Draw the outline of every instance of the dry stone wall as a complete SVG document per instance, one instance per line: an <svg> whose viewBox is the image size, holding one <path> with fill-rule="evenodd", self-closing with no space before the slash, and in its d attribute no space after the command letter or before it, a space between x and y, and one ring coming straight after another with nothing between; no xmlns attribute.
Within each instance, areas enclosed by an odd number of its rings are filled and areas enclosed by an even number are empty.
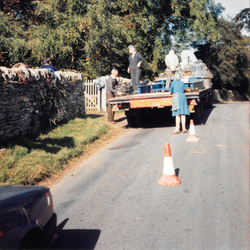
<svg viewBox="0 0 250 250"><path fill-rule="evenodd" d="M249 95L248 97L245 93L235 90L218 89L214 89L213 92L213 102L216 103L230 102L239 101L249 101Z"/></svg>
<svg viewBox="0 0 250 250"><path fill-rule="evenodd" d="M44 69L32 69L26 68L24 64L19 63L11 68L0 67L0 142L17 136L29 134L37 134L43 129L53 124L58 124L59 122L66 121L79 117L85 117L84 88L84 84L83 75L71 72L64 72L58 71L54 72Z"/></svg>

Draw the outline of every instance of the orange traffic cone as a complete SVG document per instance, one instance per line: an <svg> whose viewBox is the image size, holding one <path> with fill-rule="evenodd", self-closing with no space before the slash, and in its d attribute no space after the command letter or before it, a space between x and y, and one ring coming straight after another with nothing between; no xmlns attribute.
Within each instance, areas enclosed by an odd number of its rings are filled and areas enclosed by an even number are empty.
<svg viewBox="0 0 250 250"><path fill-rule="evenodd" d="M192 119L190 121L190 131L189 136L186 140L186 142L198 142L201 140L197 137L196 136L195 129L194 127L194 123Z"/></svg>
<svg viewBox="0 0 250 250"><path fill-rule="evenodd" d="M173 164L172 156L171 152L170 145L169 143L165 143L164 148L164 160L163 175L157 184L167 186L178 185L181 183L181 179L176 176L175 171Z"/></svg>

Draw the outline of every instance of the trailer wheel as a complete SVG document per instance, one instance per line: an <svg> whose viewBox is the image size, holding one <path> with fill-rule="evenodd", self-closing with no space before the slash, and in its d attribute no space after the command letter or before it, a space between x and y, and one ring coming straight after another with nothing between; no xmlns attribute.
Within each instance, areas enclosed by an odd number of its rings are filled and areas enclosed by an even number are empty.
<svg viewBox="0 0 250 250"><path fill-rule="evenodd" d="M213 93L212 91L209 95L208 102L207 100L206 107L207 107L211 108L213 105Z"/></svg>
<svg viewBox="0 0 250 250"><path fill-rule="evenodd" d="M128 115L126 116L129 127L135 127L136 123L135 124L135 119L134 115Z"/></svg>
<svg viewBox="0 0 250 250"><path fill-rule="evenodd" d="M200 102L199 101L195 107L195 113L191 116L193 116L194 123L199 124L201 124L201 109L202 103Z"/></svg>
<svg viewBox="0 0 250 250"><path fill-rule="evenodd" d="M200 103L200 118L202 119L204 115L204 105L202 101Z"/></svg>
<svg viewBox="0 0 250 250"><path fill-rule="evenodd" d="M141 115L136 115L134 116L135 124L137 127L142 127L144 124L144 119L142 118L145 118Z"/></svg>

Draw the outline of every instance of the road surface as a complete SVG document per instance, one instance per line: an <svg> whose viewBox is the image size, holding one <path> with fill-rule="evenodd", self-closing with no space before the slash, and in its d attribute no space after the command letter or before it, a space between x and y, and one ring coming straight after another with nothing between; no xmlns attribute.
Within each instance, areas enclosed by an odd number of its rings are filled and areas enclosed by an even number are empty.
<svg viewBox="0 0 250 250"><path fill-rule="evenodd" d="M250 250L249 239L249 102L241 103L215 104L212 108L204 110L205 114L202 125L195 125L196 134L200 139L199 143L185 142L189 135L185 134L171 135L174 128L174 123L160 122L156 123L152 122L145 127L131 130L116 141L64 177L59 184L51 187L54 199L55 210L58 216L58 230L60 238L54 249L134 250L168 249L199 250L219 249L224 250ZM164 150L164 146L166 142L170 143L174 165L177 174L181 180L181 185L168 187L158 185L158 181L162 177Z"/></svg>

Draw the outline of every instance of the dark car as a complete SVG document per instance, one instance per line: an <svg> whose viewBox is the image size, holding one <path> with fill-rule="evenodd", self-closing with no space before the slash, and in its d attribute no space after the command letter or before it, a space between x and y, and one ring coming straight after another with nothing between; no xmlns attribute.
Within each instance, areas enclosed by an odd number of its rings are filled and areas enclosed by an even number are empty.
<svg viewBox="0 0 250 250"><path fill-rule="evenodd" d="M0 187L0 249L36 249L41 248L43 249L49 247L55 232L57 217L54 212L52 196L49 188L42 186L26 186L4 185Z"/></svg>

